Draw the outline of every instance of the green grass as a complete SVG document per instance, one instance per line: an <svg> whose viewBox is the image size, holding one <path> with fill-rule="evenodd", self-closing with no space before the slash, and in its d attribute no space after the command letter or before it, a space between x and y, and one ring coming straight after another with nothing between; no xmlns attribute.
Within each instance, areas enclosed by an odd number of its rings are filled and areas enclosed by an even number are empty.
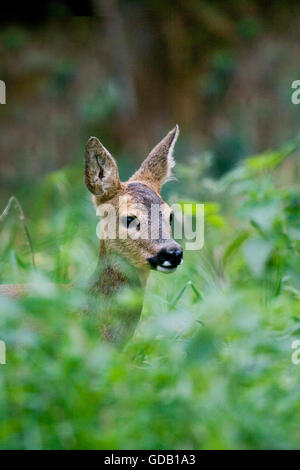
<svg viewBox="0 0 300 470"><path fill-rule="evenodd" d="M84 283L94 271L97 257L96 218L79 169L66 169L50 175L40 184L30 188L22 187L17 195L25 214L35 253L36 270L32 266L31 255L21 222L13 208L1 224L0 238L1 246L0 283L38 282L41 288L22 301L0 299L0 338L7 344L7 365L0 365L0 449L51 449L209 449L298 448L300 437L300 403L299 392L300 366L292 363L292 342L300 337L300 279L299 256L300 224L300 198L298 185L282 185L280 161L297 147L286 147L280 152L268 153L261 159L248 160L210 188L214 188L208 200L204 248L199 252L186 252L183 266L170 276L153 272L149 280L142 317L135 335L122 353L99 342L95 318L84 313L86 297L81 287L71 293L54 287L44 288L40 281ZM203 201L200 190L189 195L187 188L204 188L208 181L191 167L190 174L186 169L182 186L169 199Z"/></svg>

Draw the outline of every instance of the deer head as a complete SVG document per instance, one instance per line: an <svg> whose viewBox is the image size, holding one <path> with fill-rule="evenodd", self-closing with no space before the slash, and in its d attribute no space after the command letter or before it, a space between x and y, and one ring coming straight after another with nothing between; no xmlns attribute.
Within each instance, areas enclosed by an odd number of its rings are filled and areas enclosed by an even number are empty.
<svg viewBox="0 0 300 470"><path fill-rule="evenodd" d="M141 166L127 182L121 182L116 161L109 152L96 137L91 137L87 143L85 157L85 182L88 189L93 195L93 201L98 215L104 216L104 220L101 224L100 237L105 245L105 250L124 256L136 267L145 270L153 269L167 273L173 272L182 262L183 252L181 246L173 240L171 224L173 215L171 209L161 198L160 191L163 184L172 178L171 171L175 164L173 157L173 152L180 128L176 125L152 150Z"/></svg>

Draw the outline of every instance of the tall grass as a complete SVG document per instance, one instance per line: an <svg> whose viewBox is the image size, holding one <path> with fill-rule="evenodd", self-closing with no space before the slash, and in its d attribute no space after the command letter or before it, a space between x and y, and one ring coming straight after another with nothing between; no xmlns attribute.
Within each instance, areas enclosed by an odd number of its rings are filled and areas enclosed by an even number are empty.
<svg viewBox="0 0 300 470"><path fill-rule="evenodd" d="M299 259L300 237L300 186L282 183L282 163L299 145L293 142L280 150L247 160L220 181L212 181L190 165L190 170L178 167L179 175L184 173L182 185L169 199L187 199L206 203L205 247L199 252L185 252L183 267L170 276L154 272L150 277L141 321L135 335L122 353L100 342L95 319L85 313L86 294L82 286L96 267L97 255L96 220L90 200L83 186L81 170L68 168L50 175L30 192L22 187L17 195L25 215L35 255L36 269L32 266L32 256L18 216L11 211L1 223L0 239L1 245L0 283L36 282L37 287L30 297L17 301L0 298L0 338L7 344L7 365L0 365L0 448L51 449L134 448L161 449L298 448L300 438L300 405L299 390L300 366L292 363L292 342L300 337L300 276ZM79 287L70 293L54 286L45 286L42 280L61 283L73 281ZM295 155L287 163L295 166ZM203 191L208 195L203 202Z"/></svg>

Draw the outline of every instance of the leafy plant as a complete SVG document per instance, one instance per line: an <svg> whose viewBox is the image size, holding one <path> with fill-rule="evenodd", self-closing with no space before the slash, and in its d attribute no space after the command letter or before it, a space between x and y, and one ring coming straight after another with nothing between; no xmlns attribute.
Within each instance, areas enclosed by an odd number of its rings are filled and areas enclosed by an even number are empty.
<svg viewBox="0 0 300 470"><path fill-rule="evenodd" d="M0 338L7 344L7 364L0 366L0 448L5 449L108 449L144 448L149 449L209 449L298 448L300 435L299 367L291 362L292 342L300 336L300 270L299 266L300 200L298 186L281 183L281 163L298 145L287 144L284 150L245 160L217 183L198 172L198 188L203 180L211 189L203 202L200 189L192 194L182 193L182 200L208 203L204 247L200 252L186 252L183 266L171 278L158 273L151 275L140 325L136 334L121 354L99 341L95 318L85 313L86 295L81 287L95 268L97 255L96 220L89 200L84 195L81 182L81 171L66 169L52 175L31 195L21 199L35 252L36 270L32 269L30 250L14 214L10 212L1 226L1 282L35 282L37 289L28 297L19 301L0 298ZM78 283L77 289L68 293L48 283L49 281ZM184 188L194 187L194 175L185 172ZM121 301L135 302L125 291ZM210 216L218 216L224 223L216 224Z"/></svg>

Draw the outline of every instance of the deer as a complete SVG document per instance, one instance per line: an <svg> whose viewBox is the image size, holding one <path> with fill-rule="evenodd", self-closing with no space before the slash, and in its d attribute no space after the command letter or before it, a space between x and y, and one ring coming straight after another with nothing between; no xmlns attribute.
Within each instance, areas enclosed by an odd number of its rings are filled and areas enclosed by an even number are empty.
<svg viewBox="0 0 300 470"><path fill-rule="evenodd" d="M99 317L99 334L102 339L117 346L123 347L133 335L140 318L143 306L143 298L148 278L151 270L167 273L173 273L183 261L183 248L172 238L172 225L173 213L170 207L162 198L160 194L163 184L173 179L172 170L175 165L173 153L179 133L179 127L177 124L152 150L135 173L125 182L121 182L117 162L97 137L89 137L86 146L84 160L84 179L86 187L91 193L96 215L100 215L100 227L98 235L100 242L97 268L89 283L88 291L92 301L88 308ZM1 285L0 293L12 297L19 297L30 290L30 285ZM122 293L124 289L134 292L136 297L130 305L122 303ZM152 207L158 208L158 215L155 219L156 227L153 227ZM71 285L63 285L67 289L75 288ZM150 236L156 229L156 237Z"/></svg>

